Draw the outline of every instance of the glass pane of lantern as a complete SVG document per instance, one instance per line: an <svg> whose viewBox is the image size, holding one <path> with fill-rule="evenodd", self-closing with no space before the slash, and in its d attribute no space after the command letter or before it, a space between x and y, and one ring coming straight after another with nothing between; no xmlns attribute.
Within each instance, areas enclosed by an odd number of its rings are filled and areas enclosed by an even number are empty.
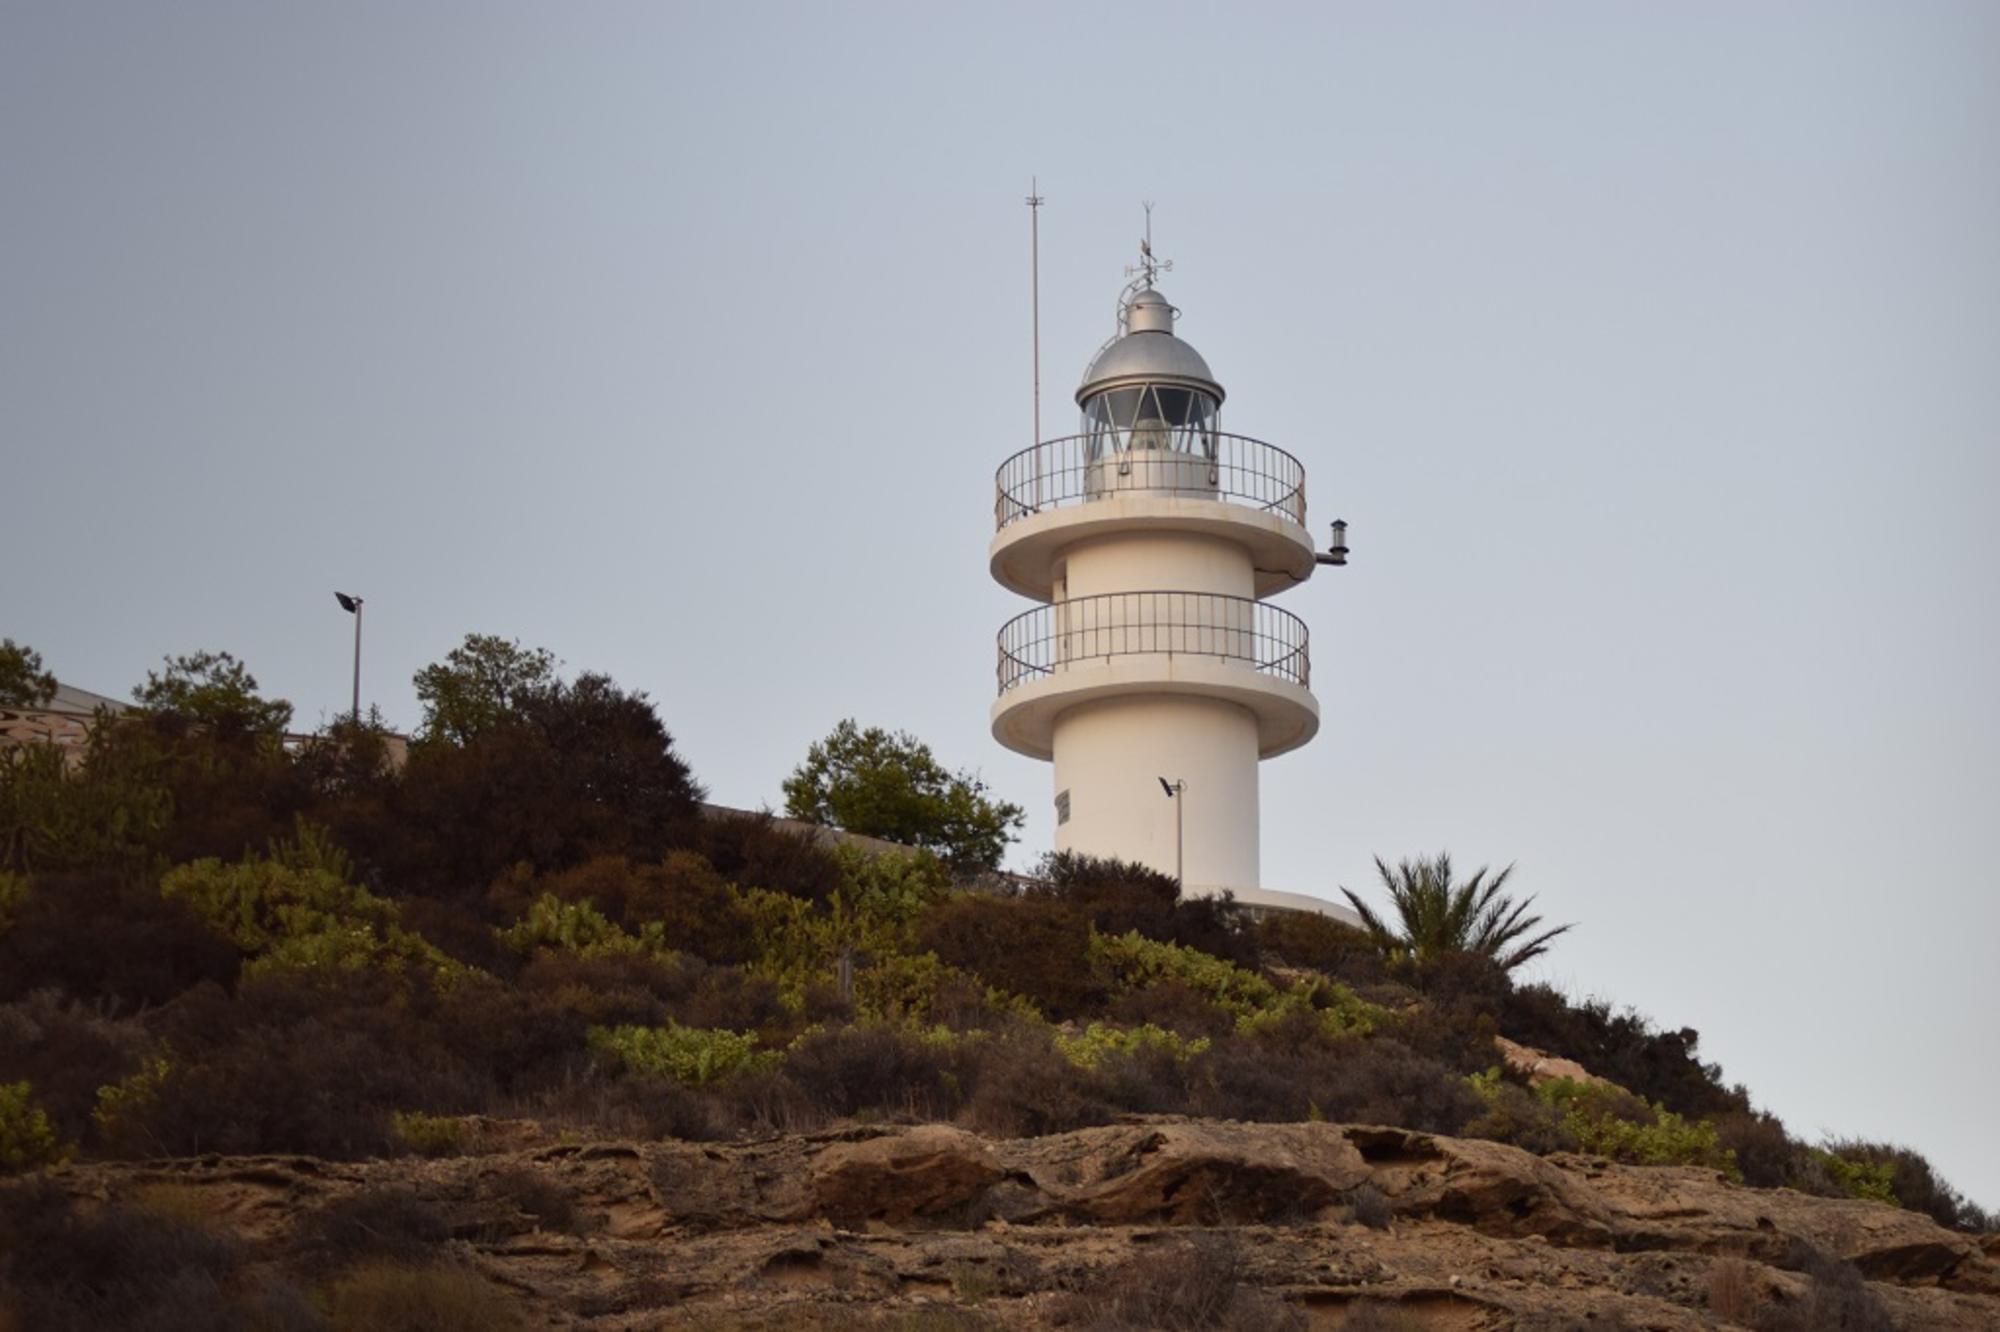
<svg viewBox="0 0 2000 1332"><path fill-rule="evenodd" d="M1183 426L1191 423L1197 395L1190 389L1162 386L1155 390L1159 402L1161 418L1171 425Z"/></svg>
<svg viewBox="0 0 2000 1332"><path fill-rule="evenodd" d="M1137 388L1113 389L1101 395L1094 401L1101 404L1107 421L1121 428L1129 428L1134 424L1138 414L1141 390Z"/></svg>

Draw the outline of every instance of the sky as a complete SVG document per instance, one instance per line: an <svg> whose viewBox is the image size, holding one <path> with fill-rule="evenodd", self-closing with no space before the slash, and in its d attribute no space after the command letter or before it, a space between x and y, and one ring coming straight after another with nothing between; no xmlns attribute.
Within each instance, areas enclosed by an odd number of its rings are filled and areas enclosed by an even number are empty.
<svg viewBox="0 0 2000 1332"><path fill-rule="evenodd" d="M1990 526L2000 479L2000 7L1976 3L1037 5L0 3L0 632L36 647L64 682L122 696L168 653L228 648L311 727L347 707L352 625L332 591L366 597L363 695L402 728L419 720L410 676L473 631L514 637L648 693L714 800L776 807L783 777L840 718L908 730L1030 812L1014 864L1032 862L1052 837L1050 769L991 740L995 630L1026 605L987 576L994 468L1032 437L1027 190L1040 180L1044 435L1074 431L1070 392L1111 322L1149 198L1181 330L1227 385L1226 427L1285 447L1306 465L1311 525L1346 518L1354 557L1281 598L1311 625L1320 738L1262 767L1264 887L1330 896L1374 887L1373 862L1449 849L1463 867L1507 864L1549 920L1577 922L1534 976L1702 1032L1702 1051L1795 1130L1907 1142L1986 1207L2000 1207L1996 827L2000 821L2000 604Z"/></svg>

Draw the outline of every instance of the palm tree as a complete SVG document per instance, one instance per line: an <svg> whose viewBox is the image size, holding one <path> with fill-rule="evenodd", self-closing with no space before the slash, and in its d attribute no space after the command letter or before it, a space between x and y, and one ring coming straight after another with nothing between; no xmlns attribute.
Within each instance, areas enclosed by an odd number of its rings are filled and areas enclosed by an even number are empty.
<svg viewBox="0 0 2000 1332"><path fill-rule="evenodd" d="M1441 853L1434 858L1401 861L1393 872L1378 856L1374 860L1402 927L1395 931L1351 890L1342 888L1374 942L1388 956L1423 963L1449 952L1466 951L1485 955L1506 972L1547 951L1550 942L1574 927L1568 923L1534 934L1543 918L1527 914L1534 897L1517 902L1501 892L1514 869L1511 865L1489 880L1486 866L1461 883L1453 884L1449 853Z"/></svg>

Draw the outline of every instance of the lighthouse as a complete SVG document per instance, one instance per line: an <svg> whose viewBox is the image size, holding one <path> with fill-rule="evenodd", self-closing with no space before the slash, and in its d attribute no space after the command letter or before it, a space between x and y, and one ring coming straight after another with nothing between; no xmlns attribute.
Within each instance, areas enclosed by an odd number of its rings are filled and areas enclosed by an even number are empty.
<svg viewBox="0 0 2000 1332"><path fill-rule="evenodd" d="M1318 563L1345 561L1338 525L1333 554L1317 555L1306 524L1305 474L1297 458L1276 445L1223 430L1225 390L1202 355L1176 331L1180 314L1159 288L1150 243L1118 303L1117 332L1092 359L1074 396L1081 416L1077 433L1037 442L999 466L989 566L997 582L1039 604L1006 622L998 634L998 695L990 714L993 734L1006 748L1053 763L1056 850L1139 862L1179 878L1188 896L1231 891L1249 904L1292 897L1259 891L1259 763L1308 743L1319 729L1306 624L1271 599L1308 580Z"/></svg>

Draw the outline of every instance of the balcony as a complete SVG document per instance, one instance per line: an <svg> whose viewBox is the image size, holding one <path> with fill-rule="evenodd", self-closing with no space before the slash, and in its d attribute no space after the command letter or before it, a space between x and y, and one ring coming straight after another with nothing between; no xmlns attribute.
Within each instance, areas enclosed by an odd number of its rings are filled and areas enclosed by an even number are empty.
<svg viewBox="0 0 2000 1332"><path fill-rule="evenodd" d="M1051 601L1066 550L1081 541L1137 531L1196 533L1228 540L1249 550L1256 573L1255 592L1259 598L1281 592L1312 575L1314 547L1307 531L1303 465L1288 452L1254 439L1203 430L1162 431L1158 447L1145 447L1147 432L1133 430L1118 438L1140 446L1113 450L1106 434L1078 435L1047 441L1007 459L996 473L995 534L988 553L992 575L1005 587L1038 600Z"/></svg>
<svg viewBox="0 0 2000 1332"><path fill-rule="evenodd" d="M1279 448L1248 437L1205 431L1198 434L1196 449L1139 447L1110 452L1104 435L1077 435L1046 441L1007 459L996 474L996 530L1049 510L1125 495L1165 496L1233 503L1305 526L1304 468L1296 458Z"/></svg>
<svg viewBox="0 0 2000 1332"><path fill-rule="evenodd" d="M1063 710L1096 699L1137 694L1181 694L1223 699L1243 706L1258 717L1260 755L1267 757L1304 744L1318 729L1318 710L1311 694L1308 630L1299 617L1249 597L1181 591L1134 591L1089 596L1037 607L1005 623L998 636L998 695L992 714L994 736L1010 748L1037 758L1050 756L1055 719Z"/></svg>
<svg viewBox="0 0 2000 1332"><path fill-rule="evenodd" d="M1310 688L1308 628L1297 616L1257 600L1220 594L1171 591L1107 593L1038 607L1010 620L999 633L999 692L1003 694L1025 681L1074 667L1131 655L1198 656L1236 664Z"/></svg>

